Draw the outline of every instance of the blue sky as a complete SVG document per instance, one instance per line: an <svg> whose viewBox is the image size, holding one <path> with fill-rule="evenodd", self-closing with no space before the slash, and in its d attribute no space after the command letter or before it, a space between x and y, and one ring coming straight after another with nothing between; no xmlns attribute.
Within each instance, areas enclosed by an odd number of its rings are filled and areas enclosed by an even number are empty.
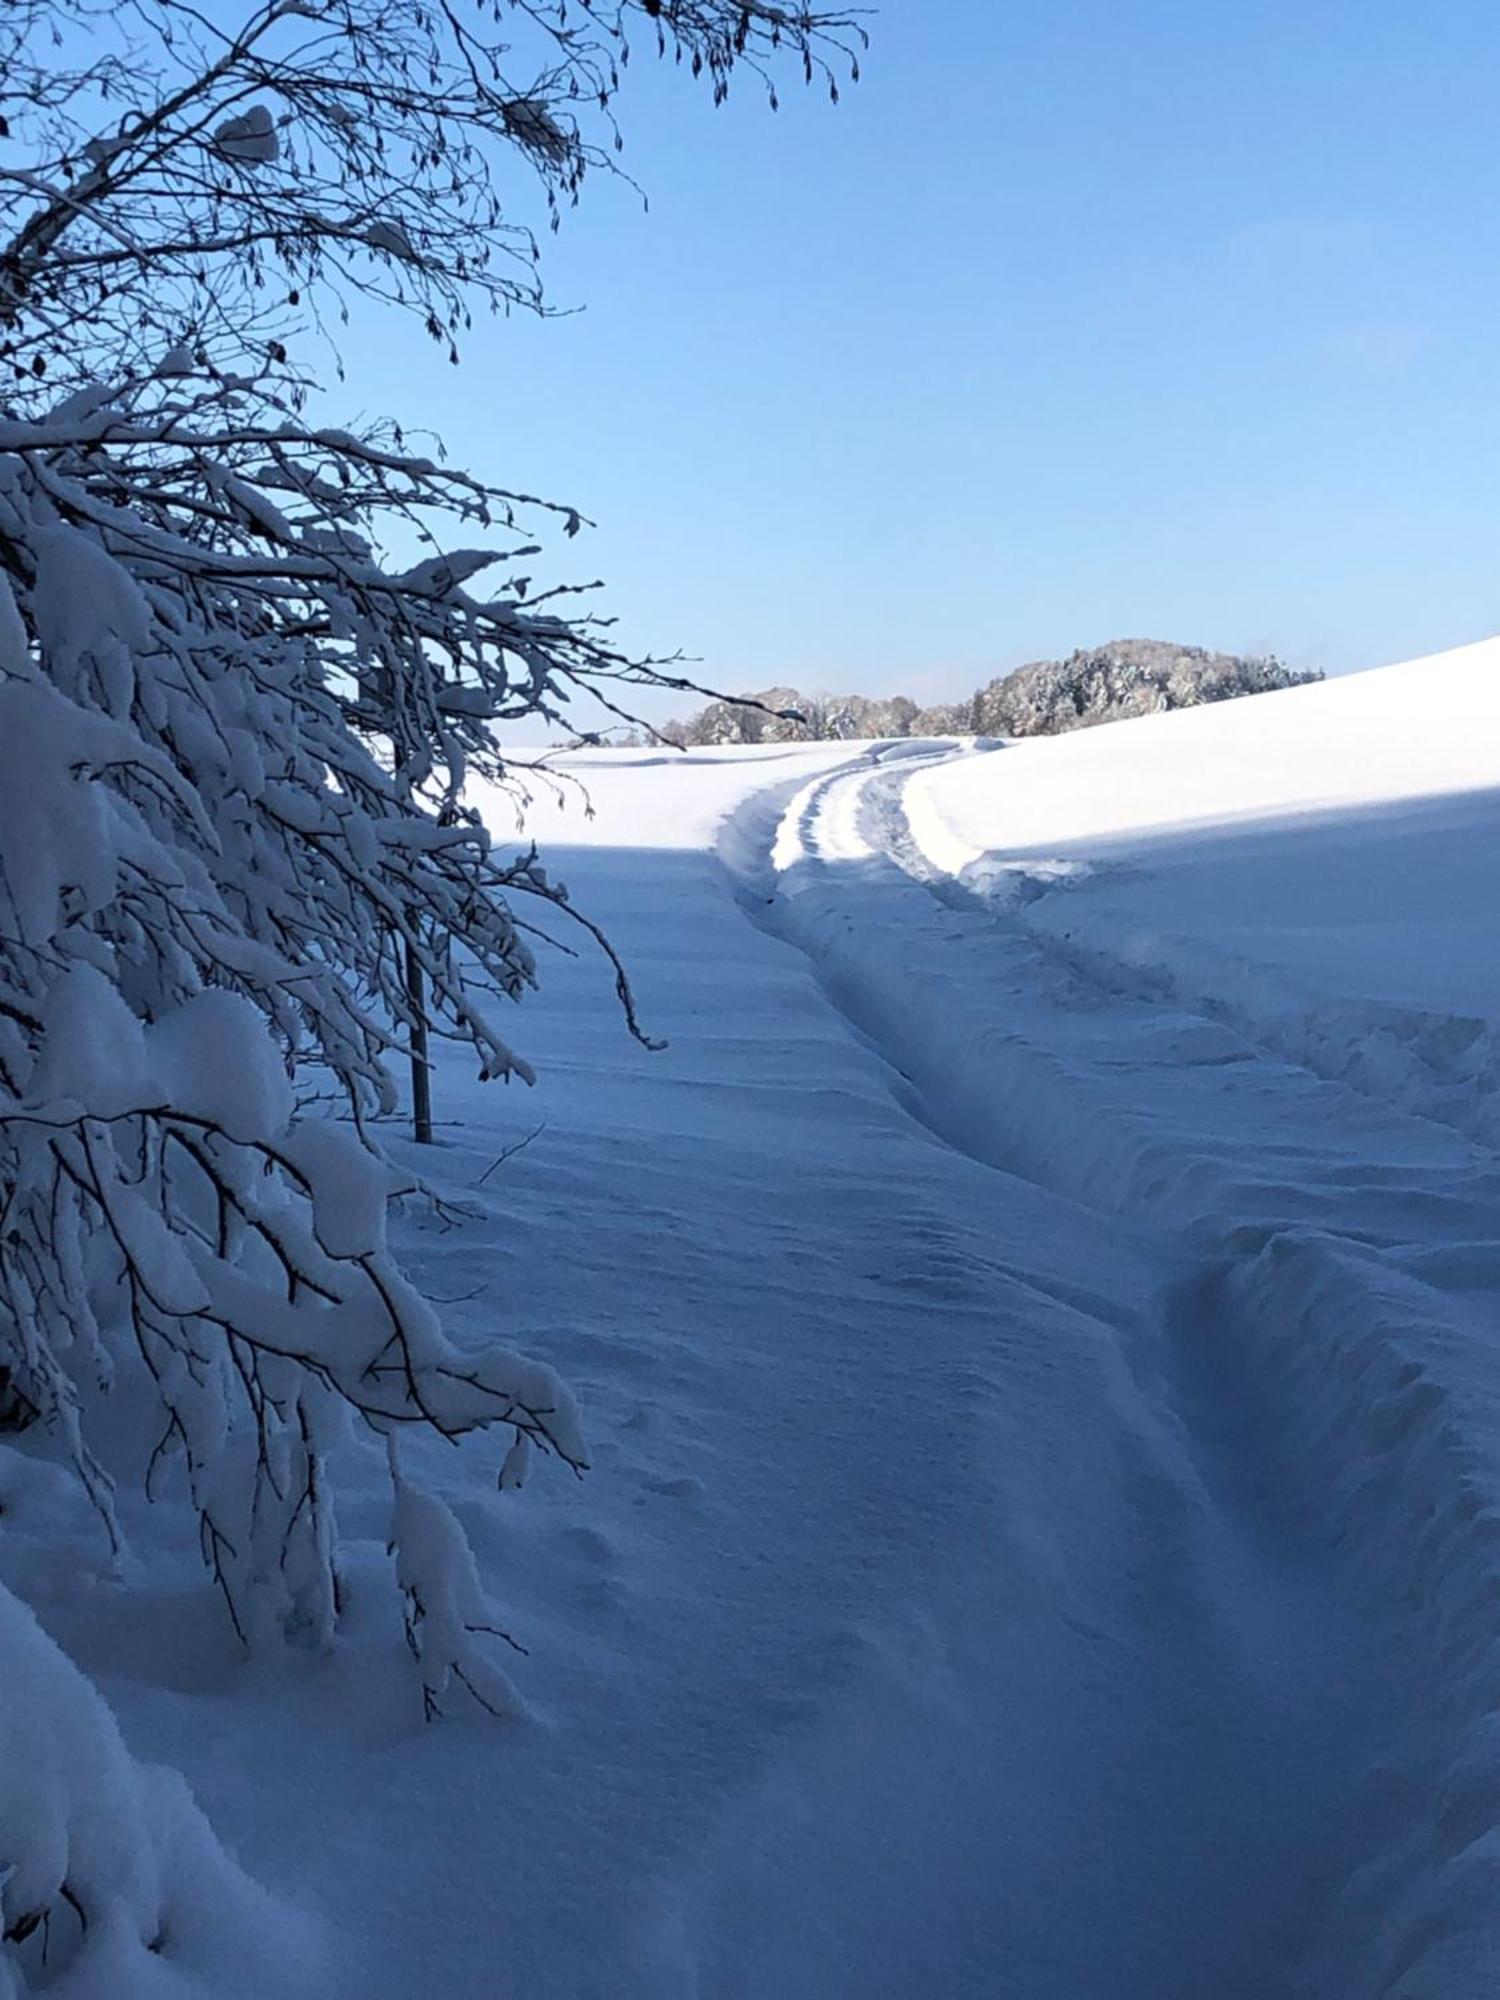
<svg viewBox="0 0 1500 2000"><path fill-rule="evenodd" d="M1500 18L1492 4L1216 4L1216 0L894 0L873 17L863 81L836 108L790 81L773 116L749 78L725 110L650 60L634 64L622 106L629 166L651 203L600 178L547 251L552 302L587 309L544 324L516 318L477 329L456 372L422 339L384 321L350 355L362 404L432 425L474 470L578 504L599 526L562 557L560 572L603 576L626 643L700 655L702 677L736 690L774 682L942 697L1026 660L1128 634L1261 651L1339 672L1500 632Z"/></svg>

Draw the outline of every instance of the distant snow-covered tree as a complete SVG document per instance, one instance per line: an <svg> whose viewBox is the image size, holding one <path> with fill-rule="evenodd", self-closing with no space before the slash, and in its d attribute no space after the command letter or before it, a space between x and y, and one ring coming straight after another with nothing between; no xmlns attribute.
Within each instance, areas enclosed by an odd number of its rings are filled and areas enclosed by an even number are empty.
<svg viewBox="0 0 1500 2000"><path fill-rule="evenodd" d="M732 699L718 698L686 721L664 724L655 734L683 747L713 744L981 734L1019 737L1062 732L1140 715L1269 692L1321 679L1321 673L1290 670L1273 657L1232 656L1150 640L1124 640L1070 654L1066 660L1035 662L990 682L963 701L920 709L906 697L808 696L786 686Z"/></svg>
<svg viewBox="0 0 1500 2000"><path fill-rule="evenodd" d="M1320 673L1290 670L1273 657L1227 655L1153 640L1127 639L1070 654L1065 660L1037 662L1020 668L977 691L970 708L974 729L981 734L1018 737L1059 733L1138 716L1274 691L1321 679Z"/></svg>
<svg viewBox="0 0 1500 2000"><path fill-rule="evenodd" d="M459 1525L402 1476L399 1436L501 1427L514 1465L533 1446L581 1470L587 1453L571 1398L549 1369L498 1347L458 1351L385 1246L385 1206L398 1185L371 1123L394 1102L387 1062L413 1029L412 975L426 986L434 1030L465 1044L488 1079L526 1075L491 1018L534 980L516 899L573 914L532 853L500 856L462 800L471 773L507 776L496 732L523 714L563 722L580 693L615 713L663 670L625 658L562 589L531 586L536 527L580 518L417 451L396 422L348 430L313 420L305 334L335 328L355 297L415 313L451 359L475 307L537 304L535 241L515 220L524 168L552 216L614 158L614 99L633 33L726 91L737 66L771 79L782 56L829 83L849 55L848 22L749 0L270 0L239 21L185 0L10 0L0 33L0 1422L45 1425L69 1455L112 1536L112 1478L84 1415L96 1392L129 1373L155 1395L160 1435L144 1477L196 1509L204 1558L242 1635L329 1640L341 1606L329 1449L353 1422L385 1434L391 1449L396 1567L429 1706L454 1679L483 1699L505 1685L476 1655L478 1589ZM28 1867L0 1787L0 1932L37 1919L36 1881L71 1899L81 1886Z"/></svg>

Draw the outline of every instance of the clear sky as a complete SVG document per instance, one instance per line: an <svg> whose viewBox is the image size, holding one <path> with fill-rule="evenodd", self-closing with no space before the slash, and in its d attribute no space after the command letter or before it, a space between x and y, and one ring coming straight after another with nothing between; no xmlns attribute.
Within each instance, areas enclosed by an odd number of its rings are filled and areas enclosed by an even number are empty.
<svg viewBox="0 0 1500 2000"><path fill-rule="evenodd" d="M1491 0L1245 0L893 0L872 17L864 80L835 108L790 80L774 116L749 78L722 111L639 51L622 103L628 165L651 202L599 178L547 252L552 302L587 310L543 324L516 318L477 329L456 372L422 339L384 322L350 357L361 403L434 426L474 470L578 504L599 526L564 552L560 573L602 575L628 645L700 655L702 677L735 690L774 683L942 698L1023 661L1131 634L1279 655L1340 672L1500 632L1500 14Z"/></svg>

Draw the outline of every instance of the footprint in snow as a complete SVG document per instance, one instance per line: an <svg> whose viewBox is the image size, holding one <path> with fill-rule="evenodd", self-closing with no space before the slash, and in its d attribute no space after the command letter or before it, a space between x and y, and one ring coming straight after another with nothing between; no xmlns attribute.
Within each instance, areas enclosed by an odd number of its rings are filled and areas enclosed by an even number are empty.
<svg viewBox="0 0 1500 2000"><path fill-rule="evenodd" d="M589 1563L599 1567L612 1567L619 1561L619 1552L607 1536L590 1526L575 1525L561 1530L561 1538L577 1555Z"/></svg>
<svg viewBox="0 0 1500 2000"><path fill-rule="evenodd" d="M695 1477L688 1475L665 1477L649 1477L642 1480L643 1488L648 1492L676 1499L695 1500L703 1496L704 1490L703 1483Z"/></svg>

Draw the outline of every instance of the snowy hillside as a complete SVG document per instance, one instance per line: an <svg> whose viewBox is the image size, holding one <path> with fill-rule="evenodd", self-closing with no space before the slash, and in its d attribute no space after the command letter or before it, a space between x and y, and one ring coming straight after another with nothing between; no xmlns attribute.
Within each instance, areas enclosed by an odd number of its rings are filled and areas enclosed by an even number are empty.
<svg viewBox="0 0 1500 2000"><path fill-rule="evenodd" d="M1016 913L1055 947L1145 976L1153 988L1251 1028L1298 1061L1490 1139L1500 1139L1500 923L1500 641L1259 699L1249 704L1142 720L1123 730L1014 747L1002 760L949 765L913 781L904 806L926 862Z"/></svg>
<svg viewBox="0 0 1500 2000"><path fill-rule="evenodd" d="M63 1577L46 1552L84 1510L29 1433L6 1445L0 1575L107 1696L135 1756L178 1767L237 1861L276 1902L262 1923L315 1992L347 2000L1257 2000L1492 2000L1500 1973L1500 1340L1500 1087L1500 644L1284 693L1016 747L942 741L562 757L560 798L536 775L527 832L630 963L656 1055L626 1038L601 964L543 953L543 991L503 1024L539 1073L536 1088L480 1086L457 1059L438 1072L438 1177L453 1209L406 1208L391 1233L460 1347L502 1338L555 1367L578 1396L593 1470L581 1481L554 1463L504 1492L483 1449L412 1438L406 1461L464 1524L486 1589L527 1656L504 1655L525 1713L500 1721L471 1706L424 1727L384 1575L389 1512L377 1439L340 1446L349 1634L334 1651L243 1661L204 1584L191 1528L121 1487L134 1578L127 1592L102 1557ZM186 1994L264 2000L266 1974L245 1957L199 1977L103 1939L53 1990L71 2000ZM515 837L515 813L498 793L484 800L497 839ZM260 1906L236 1875L232 1924Z"/></svg>

